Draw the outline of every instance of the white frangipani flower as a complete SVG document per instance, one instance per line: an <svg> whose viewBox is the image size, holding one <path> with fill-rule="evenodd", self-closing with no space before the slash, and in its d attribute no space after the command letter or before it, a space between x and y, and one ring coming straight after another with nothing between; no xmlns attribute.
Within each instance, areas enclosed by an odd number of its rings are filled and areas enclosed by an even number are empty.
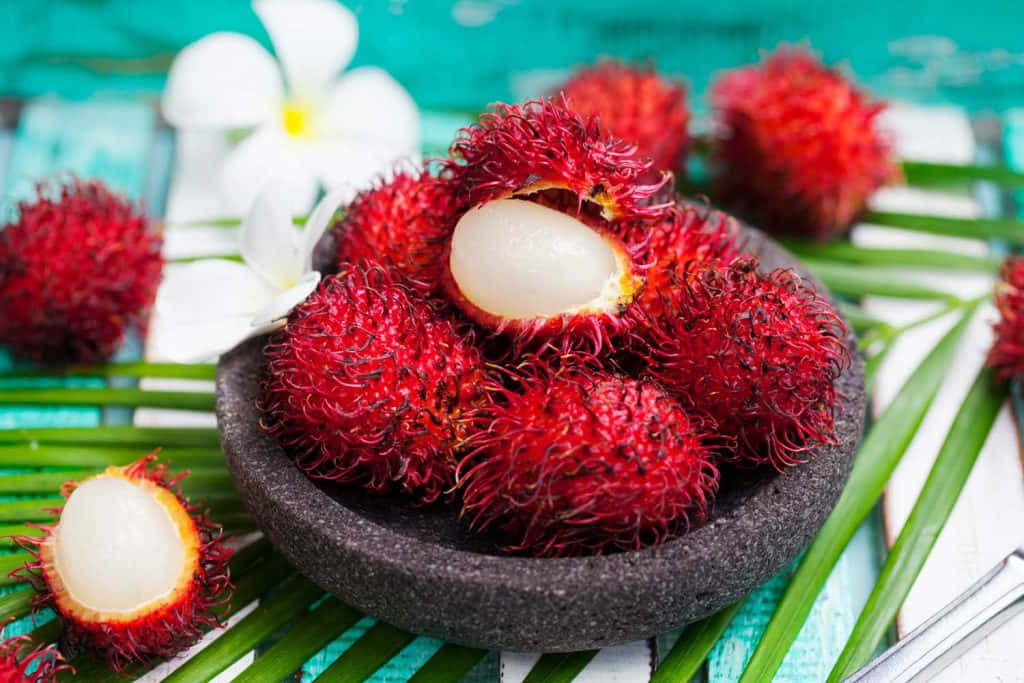
<svg viewBox="0 0 1024 683"><path fill-rule="evenodd" d="M348 193L345 189L335 190L320 201L302 229L295 227L285 198L272 186L258 196L240 231L242 262L211 258L167 270L157 294L155 324L150 336L151 349L157 358L179 362L193 362L212 359L246 338L278 328L292 309L307 298L322 277L313 267L313 250Z"/></svg>
<svg viewBox="0 0 1024 683"><path fill-rule="evenodd" d="M419 112L409 93L381 68L359 67L342 74L355 52L359 30L353 13L333 0L254 0L253 7L271 38L278 61L255 40L242 34L223 32L211 34L184 48L172 63L162 101L163 114L172 125L183 130L253 131L229 152L220 171L220 189L229 210L241 215L249 209L258 190L272 179L295 215L307 211L321 186L331 189L347 184L353 191L363 188L398 158L416 158L420 150Z"/></svg>

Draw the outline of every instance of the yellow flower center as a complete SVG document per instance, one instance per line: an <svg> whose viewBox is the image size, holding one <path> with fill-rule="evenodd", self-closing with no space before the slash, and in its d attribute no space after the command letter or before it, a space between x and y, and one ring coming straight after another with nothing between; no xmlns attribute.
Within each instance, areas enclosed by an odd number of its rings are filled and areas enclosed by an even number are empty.
<svg viewBox="0 0 1024 683"><path fill-rule="evenodd" d="M287 133L293 137L309 137L311 130L311 113L309 109L300 105L294 104L286 104L282 111L283 126Z"/></svg>

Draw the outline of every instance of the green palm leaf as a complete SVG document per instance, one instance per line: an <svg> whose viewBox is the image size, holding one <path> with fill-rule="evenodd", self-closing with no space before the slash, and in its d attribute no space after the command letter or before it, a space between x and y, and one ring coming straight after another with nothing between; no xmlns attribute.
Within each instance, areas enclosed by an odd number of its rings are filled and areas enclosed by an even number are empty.
<svg viewBox="0 0 1024 683"><path fill-rule="evenodd" d="M838 503L802 559L751 657L741 679L743 683L771 680L807 617L822 586L858 527L868 515L880 497L889 478L909 444L939 389L952 362L955 351L973 312L972 306L919 365L862 442L852 473Z"/></svg>
<svg viewBox="0 0 1024 683"><path fill-rule="evenodd" d="M886 634L911 589L952 510L1008 394L1006 386L995 382L991 370L983 369L978 375L951 425L922 490L883 566L875 586L828 680L833 683L850 674L867 662Z"/></svg>

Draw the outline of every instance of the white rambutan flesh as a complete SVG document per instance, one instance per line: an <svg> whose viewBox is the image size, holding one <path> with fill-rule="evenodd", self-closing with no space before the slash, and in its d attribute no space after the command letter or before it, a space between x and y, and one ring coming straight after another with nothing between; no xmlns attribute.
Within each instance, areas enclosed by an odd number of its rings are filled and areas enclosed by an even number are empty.
<svg viewBox="0 0 1024 683"><path fill-rule="evenodd" d="M132 662L150 662L174 656L197 641L204 631L221 623L216 607L225 603L231 586L226 567L230 553L221 542L221 529L177 490L172 490L183 475L168 480L165 465L154 465L155 453L123 467L108 467L105 471L80 482L68 481L61 490L66 501L56 525L42 527L43 535L18 537L18 543L36 557L19 570L38 590L36 605L51 607L62 622L62 642L71 650L87 647L119 671Z"/></svg>
<svg viewBox="0 0 1024 683"><path fill-rule="evenodd" d="M630 258L618 241L566 213L527 200L508 198L491 201L470 210L458 221L451 240L450 257L451 277L465 302L487 317L503 320L527 320L581 312L605 312L633 299L634 281Z"/></svg>
<svg viewBox="0 0 1024 683"><path fill-rule="evenodd" d="M54 539L54 569L72 600L88 610L103 613L131 613L146 605L170 595L186 573L190 573L196 557L186 552L185 543L171 512L139 484L123 477L99 476L86 481L73 491L64 508Z"/></svg>

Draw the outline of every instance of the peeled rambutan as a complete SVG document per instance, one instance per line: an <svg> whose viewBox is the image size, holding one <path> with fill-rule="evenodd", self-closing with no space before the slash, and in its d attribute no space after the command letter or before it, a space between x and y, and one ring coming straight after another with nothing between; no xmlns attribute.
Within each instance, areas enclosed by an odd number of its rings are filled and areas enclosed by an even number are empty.
<svg viewBox="0 0 1024 683"><path fill-rule="evenodd" d="M823 240L845 232L877 188L898 177L890 141L877 127L877 120L885 104L872 101L839 72L824 67L815 55L805 50L783 46L759 64L728 71L713 84L711 98L719 127L714 152L716 194L742 215L749 217L771 232L802 235Z"/></svg>
<svg viewBox="0 0 1024 683"><path fill-rule="evenodd" d="M613 374L585 364L563 365L558 371L540 360L517 372L511 388L507 384L491 386L489 406L481 412L484 424L471 441L475 448L459 465L464 511L476 528L499 527L513 540L508 549L540 556L578 555L613 550L627 550L654 545L705 519L718 482L702 420L692 417L656 383Z"/></svg>
<svg viewBox="0 0 1024 683"><path fill-rule="evenodd" d="M18 572L33 581L39 591L35 604L52 608L63 622L63 640L70 648L87 647L106 659L116 671L134 661L151 661L174 656L196 642L207 628L221 624L215 608L227 600L230 587L226 564L230 554L221 543L221 528L209 521L199 508L174 489L181 476L169 480L164 465L151 467L155 454L124 467L113 467L80 482L68 482L61 491L66 500L56 525L43 527L43 537L19 537L18 542L36 555L36 560Z"/></svg>
<svg viewBox="0 0 1024 683"><path fill-rule="evenodd" d="M694 263L683 287L673 288L663 302L666 310L652 330L645 330L643 343L649 344L649 370L689 410L705 410L716 421L719 432L736 441L735 461L752 464L770 463L779 468L797 463L816 445L834 441L834 412L838 399L834 383L851 360L845 342L846 326L829 303L809 288L789 269L760 274L756 258L742 257L727 265Z"/></svg>
<svg viewBox="0 0 1024 683"><path fill-rule="evenodd" d="M475 127L465 129L452 147L452 156L442 174L469 209L456 217L442 273L442 289L466 315L489 330L509 335L518 349L536 342L551 342L556 349L598 351L629 327L624 313L642 286L642 245L624 239L624 222L659 215L668 207L648 202L662 183L645 185L641 178L650 168L650 161L637 158L632 147L604 135L597 124L550 102L534 102L518 106L499 105Z"/></svg>
<svg viewBox="0 0 1024 683"><path fill-rule="evenodd" d="M586 118L597 117L602 127L616 137L636 145L639 156L651 158L655 169L674 171L680 167L687 144L689 114L684 86L664 80L652 67L638 67L607 59L596 65L580 69L559 89L565 98L566 105Z"/></svg>
<svg viewBox="0 0 1024 683"><path fill-rule="evenodd" d="M1000 315L999 321L994 325L995 339L989 353L987 362L989 366L994 368L998 377L1003 380L1007 380L1024 375L1024 257L1016 256L1007 259L1003 265L1000 278L995 287L995 303Z"/></svg>
<svg viewBox="0 0 1024 683"><path fill-rule="evenodd" d="M566 214L540 196L531 201L515 198L493 200L468 211L459 221L450 241L442 284L444 291L462 312L496 334L509 334L517 350L547 342L561 350L583 349L597 353L628 329L632 319L624 315L642 287L641 243L624 241L597 217Z"/></svg>
<svg viewBox="0 0 1024 683"><path fill-rule="evenodd" d="M455 196L444 183L424 170L413 172L398 170L391 179L357 195L349 206L338 228L338 260L341 264L370 258L395 267L408 279L408 283L426 292L434 291L439 285L446 242L452 228L452 219L456 211Z"/></svg>
<svg viewBox="0 0 1024 683"><path fill-rule="evenodd" d="M42 646L33 646L31 637L27 634L5 638L0 643L0 683L52 683L56 680L57 672L71 669L65 662L64 657L54 645ZM13 620L9 619L4 623L4 627Z"/></svg>
<svg viewBox="0 0 1024 683"><path fill-rule="evenodd" d="M161 235L149 229L147 220L129 201L111 192L99 182L73 179L54 189L40 184L37 199L18 204L18 218L0 230L0 344L6 345L16 356L46 363L88 364L105 360L115 351L128 327L144 327L160 279L162 266Z"/></svg>
<svg viewBox="0 0 1024 683"><path fill-rule="evenodd" d="M484 364L471 336L406 283L398 271L370 262L345 264L290 314L286 326L267 346L268 367L261 407L263 428L288 450L300 468L313 477L358 484L380 493L397 490L425 503L436 500L453 485L456 456L468 433L471 412L483 399Z"/></svg>

